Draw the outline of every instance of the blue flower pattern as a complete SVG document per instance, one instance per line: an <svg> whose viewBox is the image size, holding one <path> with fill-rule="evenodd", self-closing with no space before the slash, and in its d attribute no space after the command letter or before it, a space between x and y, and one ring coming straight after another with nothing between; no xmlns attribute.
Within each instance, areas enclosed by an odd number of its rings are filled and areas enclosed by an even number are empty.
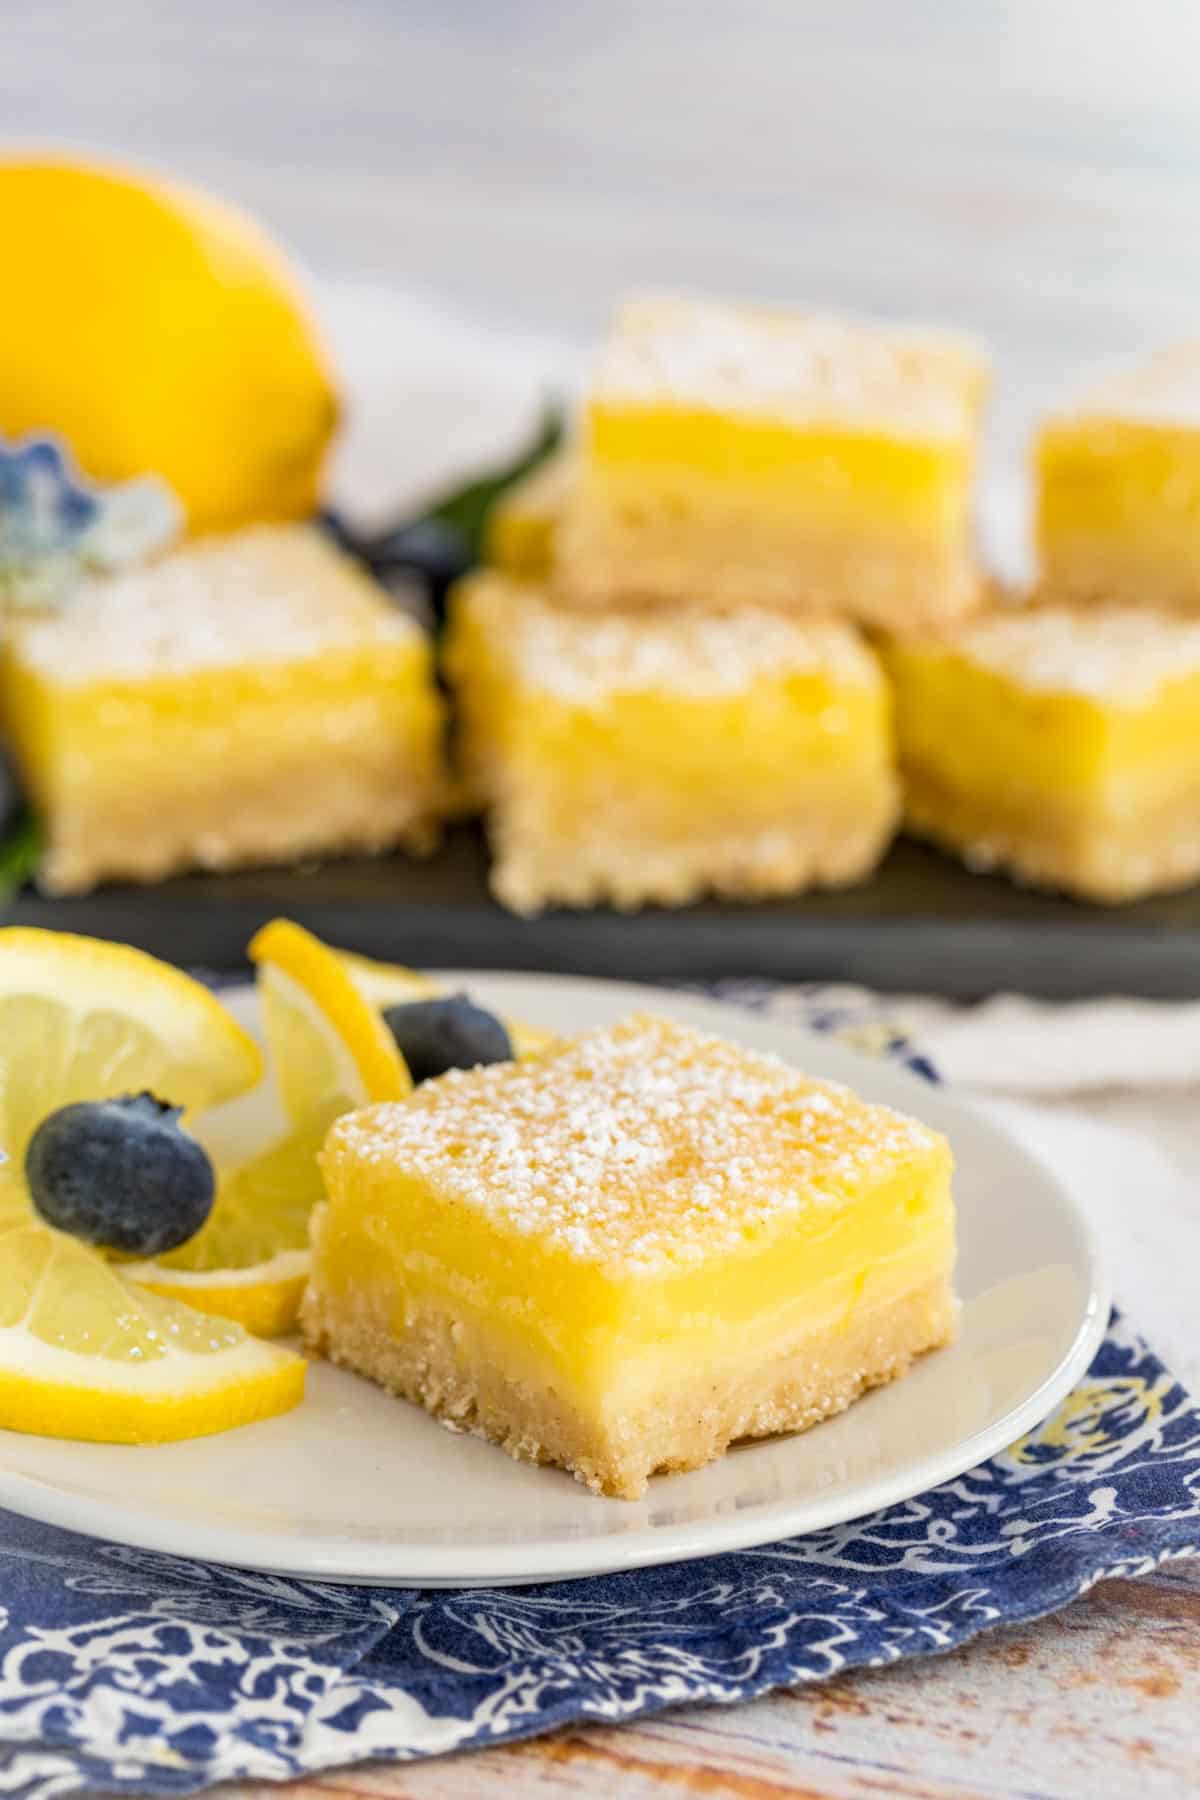
<svg viewBox="0 0 1200 1800"><path fill-rule="evenodd" d="M403 1760L519 1739L580 1720L615 1722L684 1702L739 1702L774 1688L951 1649L992 1626L1050 1613L1104 1578L1142 1574L1168 1558L1200 1552L1200 1411L1125 1320L1116 1315L1087 1376L1050 1419L993 1460L932 1491L863 1519L770 1546L671 1567L533 1588L450 1591L361 1590L215 1567L105 1544L0 1513L0 1796L40 1800L82 1792L181 1796L222 1780L288 1777L367 1758ZM836 1009L819 1023L862 1039L864 1024ZM886 1052L928 1073L913 1046L884 1034Z"/></svg>

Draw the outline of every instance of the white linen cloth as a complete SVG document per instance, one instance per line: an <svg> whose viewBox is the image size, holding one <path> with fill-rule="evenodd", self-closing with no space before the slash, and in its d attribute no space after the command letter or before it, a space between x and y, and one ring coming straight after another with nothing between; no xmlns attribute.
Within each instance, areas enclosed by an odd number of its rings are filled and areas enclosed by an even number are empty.
<svg viewBox="0 0 1200 1800"><path fill-rule="evenodd" d="M993 1111L1080 1194L1110 1251L1117 1297L1169 1366L1200 1392L1200 1330L1197 1325L1200 1254L1200 1003L1152 1003L1102 997L1080 1004L1046 1004L1007 994L970 1008L922 997L879 998L877 1006L920 1042L947 1081ZM348 424L334 461L334 498L355 519L371 524L522 443L545 396L575 392L585 365L586 344L528 332L517 323L475 317L425 292L345 279L324 284L323 311L346 385ZM1015 571L1023 560L1020 495L1011 484L991 494L985 533L1004 568Z"/></svg>
<svg viewBox="0 0 1200 1800"><path fill-rule="evenodd" d="M971 1007L920 997L876 997L876 1005L920 1045L951 1087L972 1094L1069 1183L1083 1201L1109 1251L1117 1299L1194 1392L1200 1383L1200 1004L1107 999L1057 1005L1006 994Z"/></svg>

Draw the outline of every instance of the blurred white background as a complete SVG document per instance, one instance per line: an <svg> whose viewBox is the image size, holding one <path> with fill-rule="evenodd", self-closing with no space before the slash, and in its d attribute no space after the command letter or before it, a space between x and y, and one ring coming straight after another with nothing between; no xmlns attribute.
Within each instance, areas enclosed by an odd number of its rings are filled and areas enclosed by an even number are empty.
<svg viewBox="0 0 1200 1800"><path fill-rule="evenodd" d="M657 282L955 322L989 339L1000 367L993 432L996 468L1012 473L1032 416L1097 364L1198 327L1200 313L1200 6L1185 0L1016 0L994 5L883 0L737 0L736 5L647 0L45 0L5 10L0 76L0 127L8 137L73 138L164 162L238 197L272 222L333 285L336 334L358 390L383 370L379 426L408 392L421 432L408 431L400 461L427 453L431 469L487 440L498 414L472 390L473 356L523 390L597 328L616 289ZM403 346L435 340L439 346L411 359Z"/></svg>

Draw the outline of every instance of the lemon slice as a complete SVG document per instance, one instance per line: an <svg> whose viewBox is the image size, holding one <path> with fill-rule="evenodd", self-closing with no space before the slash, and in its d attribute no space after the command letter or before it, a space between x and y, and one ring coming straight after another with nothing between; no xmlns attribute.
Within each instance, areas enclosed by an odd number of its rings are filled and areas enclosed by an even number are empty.
<svg viewBox="0 0 1200 1800"><path fill-rule="evenodd" d="M335 954L349 974L362 995L377 1010L409 1001L433 997L444 991L428 976L404 966L377 961L352 952L337 950ZM559 1040L555 1034L521 1021L509 1018L504 1021L515 1053L522 1059L537 1055L554 1046Z"/></svg>
<svg viewBox="0 0 1200 1800"><path fill-rule="evenodd" d="M143 1090L192 1112L209 1108L250 1088L261 1078L262 1058L257 1046L207 989L182 973L132 948L58 932L16 927L0 929L0 1145L19 1169L31 1134L47 1113L76 1100L96 1100Z"/></svg>
<svg viewBox="0 0 1200 1800"><path fill-rule="evenodd" d="M364 998L377 1010L411 1000L435 997L442 991L431 977L405 966L380 961L346 950L334 949L333 953L345 969Z"/></svg>
<svg viewBox="0 0 1200 1800"><path fill-rule="evenodd" d="M280 919L263 928L252 941L248 953L256 963L264 1026L283 1106L291 1126L287 1134L221 1178L212 1215L202 1232L168 1256L127 1265L122 1274L154 1293L183 1300L195 1308L235 1320L261 1336L279 1335L294 1328L309 1264L307 1218L324 1193L316 1158L329 1126L343 1112L375 1100L400 1098L412 1088L405 1064L377 1008L364 998L336 954L301 927Z"/></svg>
<svg viewBox="0 0 1200 1800"><path fill-rule="evenodd" d="M123 1265L121 1275L160 1295L180 1300L200 1310L235 1320L257 1336L272 1337L293 1330L309 1268L308 1221L312 1208L325 1196L316 1158L330 1122L319 1118L308 1129L297 1129L221 1177L214 1211L203 1229L183 1246L153 1261L140 1261Z"/></svg>
<svg viewBox="0 0 1200 1800"><path fill-rule="evenodd" d="M37 1221L13 1183L0 1200L0 1427L46 1436L126 1443L151 1443L210 1434L287 1411L302 1399L305 1368L302 1358L252 1337L231 1321L217 1321L127 1284L119 1270L91 1248Z"/></svg>
<svg viewBox="0 0 1200 1800"><path fill-rule="evenodd" d="M377 1100L402 1098L411 1088L408 1072L380 1014L385 1006L438 994L438 984L412 969L333 949L296 924L280 919L260 930L248 949L257 966L264 1024L283 1107L292 1126L287 1135L221 1178L211 1220L195 1238L164 1257L125 1265L121 1274L152 1292L237 1321L260 1336L278 1336L294 1328L309 1265L308 1221L312 1208L325 1196L316 1158L332 1120L347 1110ZM556 1041L551 1034L511 1021L508 1028L519 1056L536 1054Z"/></svg>
<svg viewBox="0 0 1200 1800"><path fill-rule="evenodd" d="M264 1027L284 1110L292 1125L306 1130L317 1117L329 1124L340 1113L376 1101L403 1098L412 1085L402 1057L377 1007L366 999L337 954L303 928L287 920L275 920L256 933L247 952L257 966Z"/></svg>

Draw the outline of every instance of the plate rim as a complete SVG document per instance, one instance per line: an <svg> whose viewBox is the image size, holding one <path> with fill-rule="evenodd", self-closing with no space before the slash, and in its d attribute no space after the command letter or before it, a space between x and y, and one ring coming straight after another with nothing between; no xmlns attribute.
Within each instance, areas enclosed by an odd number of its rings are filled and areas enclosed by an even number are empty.
<svg viewBox="0 0 1200 1800"><path fill-rule="evenodd" d="M939 1106L964 1115L1031 1166L1052 1189L1079 1236L1086 1262L1085 1293L1074 1335L1055 1368L1024 1399L989 1424L892 1472L855 1485L852 1505L836 1487L805 1499L778 1499L738 1514L705 1517L624 1533L595 1533L560 1540L532 1539L524 1543L448 1546L405 1543L347 1545L325 1536L308 1539L302 1561L282 1553L269 1536L250 1529L174 1520L91 1497L4 1466L0 1430L0 1506L32 1520L135 1549L291 1578L342 1585L404 1588L515 1586L593 1577L755 1548L859 1519L956 1478L1040 1424L1083 1375L1104 1336L1112 1306L1109 1264L1090 1218L1068 1183L972 1100L942 1086L933 1089L901 1061L876 1058L816 1031L801 1020L771 1019L733 1000L642 984L535 972L455 969L430 971L436 978L571 990L602 988L637 1007L667 1004L701 1018L745 1013L783 1042L813 1040L853 1069L894 1078L917 1094L935 1092ZM242 982L221 991L221 998L236 1011L252 1005L253 984ZM393 1559L385 1574L377 1569L381 1556Z"/></svg>

